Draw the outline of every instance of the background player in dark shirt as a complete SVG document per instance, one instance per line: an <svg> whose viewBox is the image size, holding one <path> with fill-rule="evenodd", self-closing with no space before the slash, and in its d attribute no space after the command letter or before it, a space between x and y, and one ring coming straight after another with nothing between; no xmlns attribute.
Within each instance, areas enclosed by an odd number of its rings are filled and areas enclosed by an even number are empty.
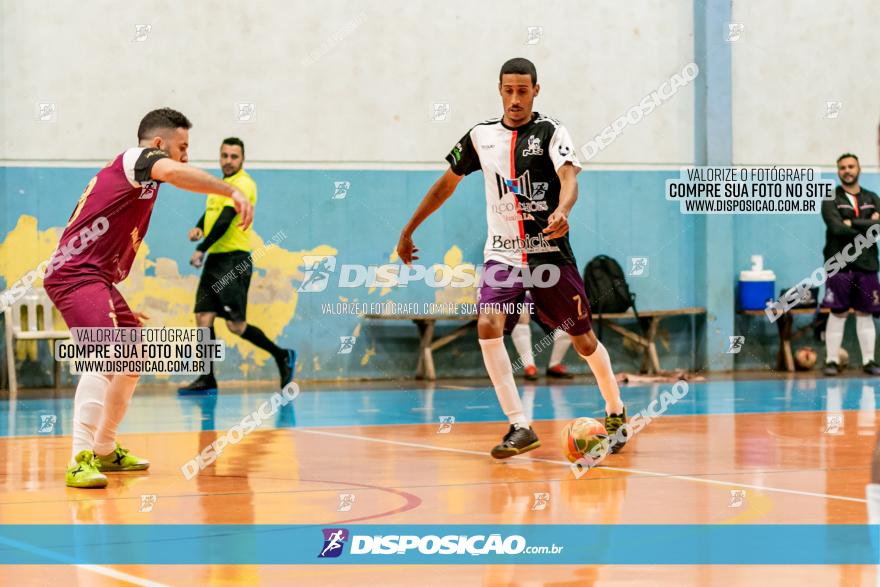
<svg viewBox="0 0 880 587"><path fill-rule="evenodd" d="M824 372L827 376L836 376L840 371L839 353L841 348L847 314L851 307L856 313L856 330L859 343L864 371L872 375L880 375L880 368L874 360L876 332L872 314L880 313L880 281L878 277L878 247L873 243L834 275L828 278L823 305L831 310L825 329L826 357ZM830 259L839 254L843 256L844 249L851 250L855 237L864 234L871 226L880 222L880 198L874 193L859 186L860 164L855 154L845 153L837 159L838 175L841 185L837 186L834 200L824 200L821 209L823 219L826 224L826 244L822 252L825 259Z"/></svg>
<svg viewBox="0 0 880 587"><path fill-rule="evenodd" d="M190 122L183 114L168 108L148 112L138 127L138 147L127 149L97 173L81 196L62 235L44 280L46 291L70 328L87 327L139 327L144 316L133 312L114 285L125 279L147 230L160 183L166 182L188 191L220 194L232 200L244 227L251 225L253 210L251 203L237 188L187 164ZM87 373L82 375L76 389L74 405L72 462L65 481L69 487L98 488L107 486L107 478L102 472L144 470L150 463L131 454L116 442L116 432L125 414L138 380L137 374L113 374ZM103 228L103 233L84 246L83 232L96 225Z"/></svg>
<svg viewBox="0 0 880 587"><path fill-rule="evenodd" d="M506 458L540 447L540 442L526 419L503 340L506 318L503 305L522 302L529 288L540 318L551 327L566 330L576 350L590 365L606 404L605 428L612 436L625 424L626 414L607 351L592 331L589 303L568 239L568 216L577 198L577 173L581 170L568 131L557 121L532 111L533 102L540 90L534 65L524 58L509 59L501 68L498 85L504 109L504 116L476 125L458 142L446 158L451 167L432 186L401 233L396 250L404 264L418 258L411 236L418 226L450 197L464 175L482 169L485 187L488 234L484 250L485 266L479 294L478 334L486 368L511 428L491 453L494 458ZM525 273L547 266L556 269L557 281L550 287L531 287ZM514 327L518 317L510 316L509 329ZM615 453L622 448L623 442L614 446Z"/></svg>

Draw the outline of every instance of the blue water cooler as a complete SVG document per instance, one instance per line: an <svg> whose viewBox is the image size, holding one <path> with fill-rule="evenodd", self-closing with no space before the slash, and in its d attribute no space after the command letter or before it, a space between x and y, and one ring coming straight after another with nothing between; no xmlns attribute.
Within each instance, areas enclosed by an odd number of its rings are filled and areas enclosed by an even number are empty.
<svg viewBox="0 0 880 587"><path fill-rule="evenodd" d="M764 310L768 301L775 299L775 273L771 270L763 268L763 258L760 254L751 256L752 268L740 272L739 283L739 305L741 310Z"/></svg>

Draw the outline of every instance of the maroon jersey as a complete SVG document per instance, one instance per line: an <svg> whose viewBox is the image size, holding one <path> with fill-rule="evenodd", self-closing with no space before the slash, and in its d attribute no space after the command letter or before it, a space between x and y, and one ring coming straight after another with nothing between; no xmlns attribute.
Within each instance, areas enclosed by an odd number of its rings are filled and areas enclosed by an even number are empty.
<svg viewBox="0 0 880 587"><path fill-rule="evenodd" d="M160 149L138 147L129 149L119 155L92 178L79 200L60 239L59 244L50 261L44 283L49 286L66 284L94 278L109 283L119 283L127 277L141 242L147 231L160 183L151 179L151 170L156 161L168 156Z"/></svg>

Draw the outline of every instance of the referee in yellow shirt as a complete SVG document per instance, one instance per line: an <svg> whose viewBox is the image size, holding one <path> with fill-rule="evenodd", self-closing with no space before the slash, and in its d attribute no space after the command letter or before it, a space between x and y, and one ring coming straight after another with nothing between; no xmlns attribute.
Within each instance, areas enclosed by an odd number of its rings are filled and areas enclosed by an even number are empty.
<svg viewBox="0 0 880 587"><path fill-rule="evenodd" d="M236 211L228 197L208 193L205 213L189 233L190 241L202 240L189 262L196 268L204 266L197 290L194 312L197 326L210 328L211 338L215 338L213 323L217 315L225 319L229 330L271 354L277 363L280 374L280 384L282 389L293 380L296 356L295 351L277 346L257 327L246 322L247 297L253 266L250 254L249 236L250 228L244 230L240 227ZM243 167L245 152L244 144L239 138L229 137L222 142L220 152L220 165L226 182L233 184L256 206L257 185ZM217 392L217 385L212 361L209 374L199 376L194 382L178 390L181 394Z"/></svg>

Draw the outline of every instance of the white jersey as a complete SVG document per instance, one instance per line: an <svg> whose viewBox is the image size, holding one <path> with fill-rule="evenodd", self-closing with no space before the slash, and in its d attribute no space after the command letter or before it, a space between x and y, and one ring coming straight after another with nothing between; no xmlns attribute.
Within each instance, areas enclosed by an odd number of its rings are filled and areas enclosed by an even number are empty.
<svg viewBox="0 0 880 587"><path fill-rule="evenodd" d="M565 162L574 165L578 173L581 169L571 138L565 127L554 119L534 113L531 122L516 128L508 128L500 118L489 120L473 127L455 146L446 158L455 174L465 175L481 169L484 175L488 232L483 260L500 262L510 266L576 263L567 236L548 241L542 232L548 225L548 217L558 206L561 186L557 171Z"/></svg>

